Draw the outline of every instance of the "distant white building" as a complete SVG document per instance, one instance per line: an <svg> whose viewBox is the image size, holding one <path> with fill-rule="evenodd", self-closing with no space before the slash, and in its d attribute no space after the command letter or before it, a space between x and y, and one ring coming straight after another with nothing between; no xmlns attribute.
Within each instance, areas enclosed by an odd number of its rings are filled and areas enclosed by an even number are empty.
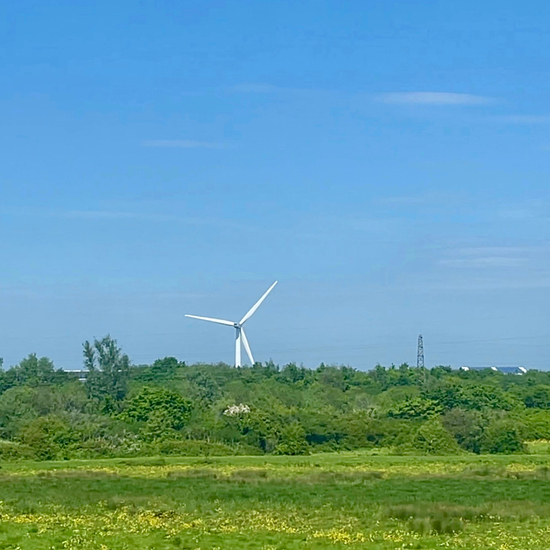
<svg viewBox="0 0 550 550"><path fill-rule="evenodd" d="M88 371L86 370L70 370L66 369L65 371L69 374L73 375L78 378L79 381L83 383L86 382L86 379Z"/></svg>
<svg viewBox="0 0 550 550"><path fill-rule="evenodd" d="M500 372L504 374L511 374L522 375L527 373L527 369L521 366L509 366L499 367L495 366L485 367L473 367L463 366L458 370L469 371L480 371L489 369L493 371Z"/></svg>

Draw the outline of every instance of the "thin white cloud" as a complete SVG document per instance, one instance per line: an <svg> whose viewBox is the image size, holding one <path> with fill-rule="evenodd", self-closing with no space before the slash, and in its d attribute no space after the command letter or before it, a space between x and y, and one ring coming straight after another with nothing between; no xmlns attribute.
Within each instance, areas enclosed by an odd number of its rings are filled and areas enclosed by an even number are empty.
<svg viewBox="0 0 550 550"><path fill-rule="evenodd" d="M206 226L240 229L248 229L247 223L229 218L196 217L169 213L171 212L137 210L93 209L88 210L82 209L53 210L43 209L11 209L7 211L0 210L0 214L4 215L8 211L10 215L54 218L81 221L112 221L144 223L150 222L155 223L169 223L185 225Z"/></svg>
<svg viewBox="0 0 550 550"><path fill-rule="evenodd" d="M452 291L490 291L511 290L534 289L550 288L550 274L540 274L542 275L530 276L530 275L525 278L519 278L515 277L511 278L478 277L435 282L429 285L431 290ZM426 285L425 280L420 287L425 289ZM418 285L412 286L408 288L418 288Z"/></svg>
<svg viewBox="0 0 550 550"><path fill-rule="evenodd" d="M176 216L161 214L144 213L138 212L114 211L86 210L72 210L70 211L56 212L51 214L55 217L62 217L74 219L99 220L127 220L150 221L183 221L183 219Z"/></svg>
<svg viewBox="0 0 550 550"><path fill-rule="evenodd" d="M449 259L441 260L439 264L450 267L473 268L514 267L525 265L528 261L524 258L516 258L501 256L486 256L488 257L469 258Z"/></svg>
<svg viewBox="0 0 550 550"><path fill-rule="evenodd" d="M459 93L437 92L393 92L380 95L379 100L385 103L392 104L432 105L478 105L490 103L494 100L490 97Z"/></svg>
<svg viewBox="0 0 550 550"><path fill-rule="evenodd" d="M218 219L189 217L174 215L166 213L141 212L101 210L68 210L66 211L57 211L49 212L48 215L52 217L79 220L102 221L129 221L142 222L165 223L174 223L187 225L206 226L218 226L226 228L244 228L242 223L227 219Z"/></svg>
<svg viewBox="0 0 550 550"><path fill-rule="evenodd" d="M550 124L550 115L509 115L497 117L497 120L505 123L516 124L523 124L527 125L534 124Z"/></svg>
<svg viewBox="0 0 550 550"><path fill-rule="evenodd" d="M283 88L268 84L252 83L243 83L231 87L231 90L238 92L247 93L273 93L283 91L288 91L288 88Z"/></svg>
<svg viewBox="0 0 550 550"><path fill-rule="evenodd" d="M537 217L537 213L533 209L529 208L515 207L510 207L508 208L503 208L498 211L498 216L504 219L512 221L522 221L531 220Z"/></svg>
<svg viewBox="0 0 550 550"><path fill-rule="evenodd" d="M354 231L377 234L391 234L402 229L403 221L396 218L359 218L349 217L344 220L344 227L350 228Z"/></svg>
<svg viewBox="0 0 550 550"><path fill-rule="evenodd" d="M499 218L516 222L546 222L549 220L550 202L547 198L541 198L537 199L532 199L509 205L503 205L498 209L496 213Z"/></svg>
<svg viewBox="0 0 550 550"><path fill-rule="evenodd" d="M470 257L475 256L505 256L520 255L535 252L543 249L537 246L481 246L479 247L463 247L453 252L458 255Z"/></svg>
<svg viewBox="0 0 550 550"><path fill-rule="evenodd" d="M197 148L218 149L222 149L227 147L223 144L214 142L205 142L190 140L146 140L142 142L142 146L149 147L174 148Z"/></svg>
<svg viewBox="0 0 550 550"><path fill-rule="evenodd" d="M546 258L548 258L549 249L547 245L540 244L534 245L522 246L490 246L468 247L453 249L447 251L444 258L440 259L438 263L443 266L461 268L503 268L524 267L535 268L539 266L547 264Z"/></svg>
<svg viewBox="0 0 550 550"><path fill-rule="evenodd" d="M405 205L403 206L414 205L425 204L428 200L426 196L395 196L393 197L390 196L386 197L380 197L375 201L379 204L390 206L396 206Z"/></svg>
<svg viewBox="0 0 550 550"><path fill-rule="evenodd" d="M312 96L318 97L322 95L333 94L333 91L321 89L285 87L259 83L242 83L228 88L229 91L248 94L263 94L295 96L308 98Z"/></svg>

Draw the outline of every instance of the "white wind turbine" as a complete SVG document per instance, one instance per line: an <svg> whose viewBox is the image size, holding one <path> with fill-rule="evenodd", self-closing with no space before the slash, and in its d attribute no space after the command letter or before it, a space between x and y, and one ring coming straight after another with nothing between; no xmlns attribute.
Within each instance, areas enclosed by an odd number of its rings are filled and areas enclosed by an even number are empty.
<svg viewBox="0 0 550 550"><path fill-rule="evenodd" d="M236 329L235 365L237 367L241 367L241 343L244 347L252 365L256 364L255 363L248 340L245 333L243 325L256 311L276 285L278 281L275 281L265 293L244 316L239 322L234 322L226 320L198 316L186 314L185 316L191 318L202 320L233 327Z"/></svg>

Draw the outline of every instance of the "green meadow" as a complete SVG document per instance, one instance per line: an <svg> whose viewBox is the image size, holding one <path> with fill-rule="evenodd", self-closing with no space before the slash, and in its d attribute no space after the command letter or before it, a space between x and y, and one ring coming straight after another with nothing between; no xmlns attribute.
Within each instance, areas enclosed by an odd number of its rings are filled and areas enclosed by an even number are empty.
<svg viewBox="0 0 550 550"><path fill-rule="evenodd" d="M435 457L379 456L363 452L301 456L145 458L47 462L3 463L0 472L0 548L21 549L228 549L308 549L343 548L396 549L548 549L550 538L550 454Z"/></svg>

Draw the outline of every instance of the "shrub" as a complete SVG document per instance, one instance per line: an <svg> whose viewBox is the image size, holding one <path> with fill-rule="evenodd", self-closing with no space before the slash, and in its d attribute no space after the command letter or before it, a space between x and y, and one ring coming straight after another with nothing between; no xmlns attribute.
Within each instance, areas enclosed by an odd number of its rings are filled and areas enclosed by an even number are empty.
<svg viewBox="0 0 550 550"><path fill-rule="evenodd" d="M30 459L35 458L35 454L33 450L30 446L22 444L18 442L11 441L5 440L0 440L0 461L20 460L25 459Z"/></svg>
<svg viewBox="0 0 550 550"><path fill-rule="evenodd" d="M309 454L309 447L305 438L305 431L299 423L295 422L284 427L282 431L280 440L274 450L274 454L283 455L300 455Z"/></svg>
<svg viewBox="0 0 550 550"><path fill-rule="evenodd" d="M539 439L543 439L550 440L550 410L531 410L529 411L525 411L521 416L521 422L525 427L525 438L534 440Z"/></svg>
<svg viewBox="0 0 550 550"><path fill-rule="evenodd" d="M57 458L63 448L67 446L74 441L75 437L71 431L69 425L60 418L52 415L40 417L27 424L23 429L20 438L22 442L32 448L37 458L44 460L52 460Z"/></svg>
<svg viewBox="0 0 550 550"><path fill-rule="evenodd" d="M475 411L456 408L449 410L442 416L441 420L444 427L452 434L459 445L465 450L476 453L480 453L484 426L486 422L479 411Z"/></svg>
<svg viewBox="0 0 550 550"><path fill-rule="evenodd" d="M417 430L412 439L412 448L417 452L425 454L442 455L447 455L460 454L461 450L456 441L450 432L446 430L439 419L434 419L425 423Z"/></svg>
<svg viewBox="0 0 550 550"><path fill-rule="evenodd" d="M153 431L161 432L165 429L180 430L184 427L188 419L192 408L191 402L175 392L162 388L157 388L143 387L138 393L126 402L124 412L119 416L125 420L132 421L149 422Z"/></svg>
<svg viewBox="0 0 550 550"><path fill-rule="evenodd" d="M533 387L528 388L525 392L523 396L523 401L526 407L531 408L550 409L550 387L545 385L540 385L540 384Z"/></svg>
<svg viewBox="0 0 550 550"><path fill-rule="evenodd" d="M158 442L155 446L156 453L162 455L185 456L225 456L243 454L261 454L258 449L244 445L231 446L224 443L187 439L181 440L165 440Z"/></svg>
<svg viewBox="0 0 550 550"><path fill-rule="evenodd" d="M526 448L522 431L524 429L522 425L516 421L509 419L500 419L491 422L485 431L482 442L482 452L494 454L511 454L525 452Z"/></svg>
<svg viewBox="0 0 550 550"><path fill-rule="evenodd" d="M541 440L527 441L525 444L529 453L532 454L550 454L550 441L543 439Z"/></svg>
<svg viewBox="0 0 550 550"><path fill-rule="evenodd" d="M388 417L410 419L427 419L438 415L442 412L443 407L434 401L429 399L425 399L420 397L416 397L398 403L388 410Z"/></svg>
<svg viewBox="0 0 550 550"><path fill-rule="evenodd" d="M121 457L132 457L156 454L152 446L142 441L133 434L127 434L104 435L99 437L91 438L75 442L64 450L65 455L74 458L98 458Z"/></svg>

